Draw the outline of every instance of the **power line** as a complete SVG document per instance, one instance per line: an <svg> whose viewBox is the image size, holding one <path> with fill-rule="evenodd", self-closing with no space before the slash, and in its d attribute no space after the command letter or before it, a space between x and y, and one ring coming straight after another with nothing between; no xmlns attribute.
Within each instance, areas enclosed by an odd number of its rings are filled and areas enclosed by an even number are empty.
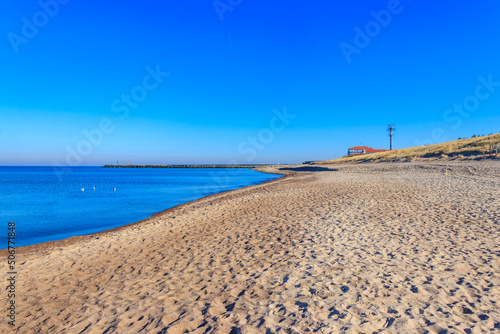
<svg viewBox="0 0 500 334"><path fill-rule="evenodd" d="M389 131L390 143L390 150L394 149L393 148L393 131L397 130L396 129L394 126L394 124L389 124L388 127L387 131Z"/></svg>

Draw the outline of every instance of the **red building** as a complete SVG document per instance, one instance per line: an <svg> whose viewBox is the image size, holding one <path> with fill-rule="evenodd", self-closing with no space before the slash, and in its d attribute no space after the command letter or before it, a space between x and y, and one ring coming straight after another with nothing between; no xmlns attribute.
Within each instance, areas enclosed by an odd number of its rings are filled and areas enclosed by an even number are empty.
<svg viewBox="0 0 500 334"><path fill-rule="evenodd" d="M348 151L348 156L363 154L368 154L382 152L389 151L385 149L374 149L370 147L364 146L354 146L356 147L349 148Z"/></svg>

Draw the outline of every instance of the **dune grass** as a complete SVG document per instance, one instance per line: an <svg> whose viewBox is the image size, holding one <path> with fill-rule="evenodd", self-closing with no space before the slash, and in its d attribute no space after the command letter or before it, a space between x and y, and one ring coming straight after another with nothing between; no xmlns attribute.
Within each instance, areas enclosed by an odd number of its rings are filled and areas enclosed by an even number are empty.
<svg viewBox="0 0 500 334"><path fill-rule="evenodd" d="M490 135L466 139L462 139L443 143L395 150L385 152L353 156L324 161L315 162L318 164L336 163L351 162L370 162L393 161L409 161L427 159L470 159L485 158L490 156L490 150L492 150L494 156L496 145L497 143L500 149L500 133ZM498 157L500 158L500 151Z"/></svg>

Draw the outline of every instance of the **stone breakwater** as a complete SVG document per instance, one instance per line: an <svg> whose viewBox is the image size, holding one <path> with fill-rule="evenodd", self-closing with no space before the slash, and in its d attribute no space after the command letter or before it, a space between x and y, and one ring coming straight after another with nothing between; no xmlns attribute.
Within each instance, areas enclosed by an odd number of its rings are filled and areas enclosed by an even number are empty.
<svg viewBox="0 0 500 334"><path fill-rule="evenodd" d="M103 168L253 168L276 167L280 167L291 166L289 165L282 165L254 164L245 165L241 164L233 164L229 165L223 164L214 164L208 165L200 164L198 165L104 165Z"/></svg>

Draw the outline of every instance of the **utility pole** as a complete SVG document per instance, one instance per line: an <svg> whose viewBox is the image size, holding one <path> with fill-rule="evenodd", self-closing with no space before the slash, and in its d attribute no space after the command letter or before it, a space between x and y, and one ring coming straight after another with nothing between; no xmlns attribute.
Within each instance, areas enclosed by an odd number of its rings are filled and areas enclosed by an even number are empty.
<svg viewBox="0 0 500 334"><path fill-rule="evenodd" d="M390 124L389 123L387 131L388 130L389 131L390 143L390 150L394 149L393 148L393 139L392 141L393 135L393 131L395 131L396 130L394 126L394 124Z"/></svg>

